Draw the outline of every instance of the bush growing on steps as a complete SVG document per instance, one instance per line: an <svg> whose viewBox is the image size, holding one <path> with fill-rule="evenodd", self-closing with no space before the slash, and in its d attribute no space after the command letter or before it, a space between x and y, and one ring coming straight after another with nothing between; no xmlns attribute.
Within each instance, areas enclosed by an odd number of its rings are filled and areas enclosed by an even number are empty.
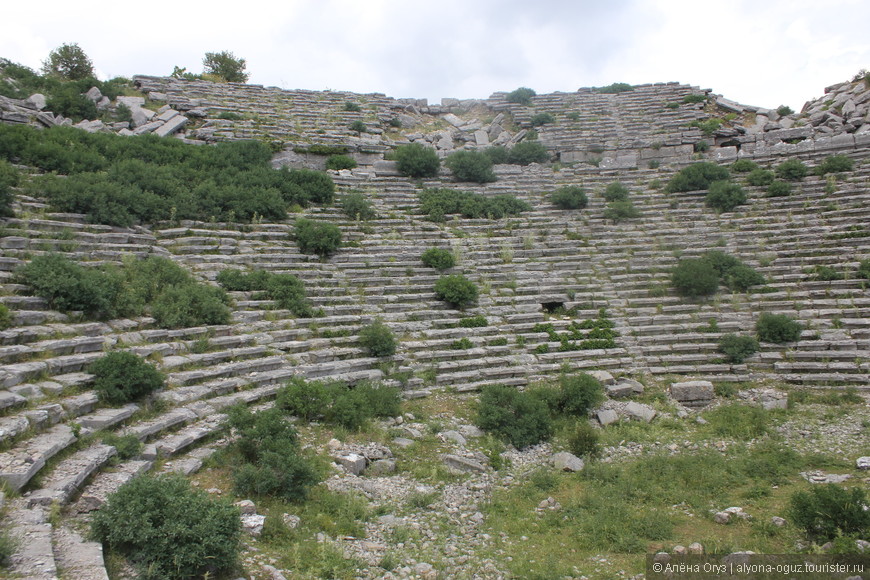
<svg viewBox="0 0 870 580"><path fill-rule="evenodd" d="M342 238L340 228L328 222L320 222L304 218L300 218L296 221L294 229L294 236L301 253L316 254L323 258L328 257L340 247Z"/></svg>
<svg viewBox="0 0 870 580"><path fill-rule="evenodd" d="M524 141L517 144L507 151L506 163L517 165L528 165L532 163L544 163L550 161L550 154L544 145L537 141ZM492 159L492 154L486 155ZM497 163L494 159L492 163Z"/></svg>
<svg viewBox="0 0 870 580"><path fill-rule="evenodd" d="M700 162L688 166L684 168L671 179L666 187L666 191L670 193L705 190L709 188L710 184L715 181L726 180L730 177L728 169L710 162Z"/></svg>
<svg viewBox="0 0 870 580"><path fill-rule="evenodd" d="M459 214L468 218L477 218L498 219L508 216L514 216L531 209L529 204L510 195L505 194L488 197L484 195L444 188L437 188L423 190L419 195L421 213L427 215L429 220L437 222L443 222L448 214Z"/></svg>
<svg viewBox="0 0 870 580"><path fill-rule="evenodd" d="M837 173L841 172L852 171L854 167L854 163L852 159L845 155L832 155L827 157L815 168L814 173L817 175L822 176L831 173Z"/></svg>
<svg viewBox="0 0 870 580"><path fill-rule="evenodd" d="M629 197L629 189L619 182L613 182L607 186L602 195L606 202L627 201Z"/></svg>
<svg viewBox="0 0 870 580"><path fill-rule="evenodd" d="M399 414L401 397L398 389L374 383L363 382L351 387L339 382L307 381L301 378L294 378L278 393L277 406L305 421L322 421L354 430L358 429L373 417L391 417Z"/></svg>
<svg viewBox="0 0 870 580"><path fill-rule="evenodd" d="M369 200L362 193L354 192L345 195L341 198L340 202L342 210L350 219L365 221L376 219L377 213Z"/></svg>
<svg viewBox="0 0 870 580"><path fill-rule="evenodd" d="M780 181L775 181L769 184L767 189L767 193L768 197L782 197L790 195L792 190L792 186L788 182Z"/></svg>
<svg viewBox="0 0 870 580"><path fill-rule="evenodd" d="M435 150L417 143L399 146L394 153L394 157L397 164L398 171L405 176L415 178L433 177L437 175L440 167L440 160Z"/></svg>
<svg viewBox="0 0 870 580"><path fill-rule="evenodd" d="M774 182L775 177L774 172L764 169L758 168L749 172L746 178L747 183L752 186L764 186L769 185Z"/></svg>
<svg viewBox="0 0 870 580"><path fill-rule="evenodd" d="M491 161L493 165L509 163L509 154L507 149L503 146L490 146L483 150L483 152Z"/></svg>
<svg viewBox="0 0 870 580"><path fill-rule="evenodd" d="M443 248L430 248L421 254L421 260L426 266L434 268L440 271L446 270L453 267L455 264L455 256L451 251Z"/></svg>
<svg viewBox="0 0 870 580"><path fill-rule="evenodd" d="M555 117L551 113L547 112L541 112L537 113L531 117L530 122L532 127L536 127L548 124L552 124L556 122Z"/></svg>
<svg viewBox="0 0 870 580"><path fill-rule="evenodd" d="M630 200L626 200L622 201L614 201L607 204L603 213L603 217L617 223L626 219L632 219L640 217L641 213L633 204Z"/></svg>
<svg viewBox="0 0 870 580"><path fill-rule="evenodd" d="M458 274L442 276L436 283L434 289L438 298L459 309L463 309L476 303L478 299L478 290L475 284L463 275Z"/></svg>
<svg viewBox="0 0 870 580"><path fill-rule="evenodd" d="M151 306L151 313L160 328L183 328L201 325L221 325L228 324L231 320L231 313L228 307L229 299L222 289L200 284L193 284L181 286L171 286L159 294Z"/></svg>
<svg viewBox="0 0 870 580"><path fill-rule="evenodd" d="M509 442L517 448L522 449L549 439L553 433L553 422L546 404L540 399L527 392L521 392L512 387L501 385L490 385L483 388L480 397L476 422L480 428Z"/></svg>
<svg viewBox="0 0 870 580"><path fill-rule="evenodd" d="M489 157L482 153L477 151L460 150L449 155L445 160L445 164L453 174L455 180L479 183L486 183L496 181L496 176L492 169L492 162Z"/></svg>
<svg viewBox="0 0 870 580"><path fill-rule="evenodd" d="M12 326L13 318L11 313L8 307L4 304L0 302L0 330L4 330Z"/></svg>
<svg viewBox="0 0 870 580"><path fill-rule="evenodd" d="M604 389L601 383L592 376L586 373L580 373L575 375L563 374L559 380L559 394L557 400L557 408L564 415L580 417L585 417L591 409L605 400Z"/></svg>
<svg viewBox="0 0 870 580"><path fill-rule="evenodd" d="M236 565L241 529L238 509L225 500L213 498L204 491L192 488L185 478L176 475L155 477L145 475L134 478L110 495L107 502L95 515L92 522L93 535L110 551L121 554L134 564L144 579L184 579L229 572Z"/></svg>
<svg viewBox="0 0 870 580"><path fill-rule="evenodd" d="M588 205L588 198L585 191L581 186L562 186L550 195L551 202L557 207L564 210L583 209Z"/></svg>
<svg viewBox="0 0 870 580"><path fill-rule="evenodd" d="M141 398L163 387L165 382L165 376L150 364L132 352L124 351L114 351L98 359L89 365L88 372L94 375L93 386L101 401L114 406L118 406Z"/></svg>
<svg viewBox="0 0 870 580"><path fill-rule="evenodd" d="M705 204L710 207L720 212L727 212L746 202L747 197L744 191L739 185L723 180L721 181L715 181L710 184L708 192L705 197Z"/></svg>
<svg viewBox="0 0 870 580"><path fill-rule="evenodd" d="M778 165L775 170L776 176L787 181L801 181L808 173L808 169L804 163L797 159L790 159Z"/></svg>
<svg viewBox="0 0 870 580"><path fill-rule="evenodd" d="M707 251L701 258L691 258L680 260L672 275L672 284L680 294L688 296L703 296L715 293L721 283L733 291L745 292L753 286L765 283L764 277L755 270L738 259L718 250Z"/></svg>
<svg viewBox="0 0 870 580"><path fill-rule="evenodd" d="M855 275L859 278L870 280L870 259L866 259L861 261L858 268Z"/></svg>
<svg viewBox="0 0 870 580"><path fill-rule="evenodd" d="M337 170L353 169L357 167L357 162L351 157L347 155L333 155L327 158L325 167L329 170Z"/></svg>
<svg viewBox="0 0 870 580"><path fill-rule="evenodd" d="M734 334L726 334L719 339L718 346L718 351L724 355L727 362L738 364L744 363L745 359L751 356L757 352L759 347L758 341L754 337L748 336L741 336Z"/></svg>
<svg viewBox="0 0 870 580"><path fill-rule="evenodd" d="M255 270L248 272L232 269L225 269L218 273L216 280L224 289L232 291L247 291L262 292L262 296L275 301L279 308L289 310L298 317L311 317L315 315L306 296L306 292L302 280L291 274L276 274L263 270ZM255 299L260 298L255 293Z"/></svg>
<svg viewBox="0 0 870 580"><path fill-rule="evenodd" d="M593 458L599 456L601 452L601 445L599 439L599 431L587 421L581 421L574 429L571 433L568 440L568 448L571 453L579 457Z"/></svg>
<svg viewBox="0 0 870 580"><path fill-rule="evenodd" d="M802 330L802 325L787 315L783 314L774 314L765 312L761 314L756 323L756 328L758 340L763 342L782 343L793 342L799 340Z"/></svg>
<svg viewBox="0 0 870 580"><path fill-rule="evenodd" d="M525 105L527 106L531 105L531 101L532 97L536 96L536 92L533 89L525 87L521 87L507 94L506 98L507 102Z"/></svg>
<svg viewBox="0 0 870 580"><path fill-rule="evenodd" d="M394 335L390 328L380 321L376 321L360 329L359 337L360 345L367 350L371 356L380 357L392 356L396 350L396 340Z"/></svg>
<svg viewBox="0 0 870 580"><path fill-rule="evenodd" d="M0 160L0 217L10 217L13 215L12 206L13 197L12 188L18 185L20 181L19 173L10 163Z"/></svg>
<svg viewBox="0 0 870 580"><path fill-rule="evenodd" d="M748 159L740 159L731 164L730 169L732 171L740 173L749 173L758 168L758 164Z"/></svg>
<svg viewBox="0 0 870 580"><path fill-rule="evenodd" d="M793 523L804 531L809 538L820 543L830 541L840 537L855 539L865 539L870 531L870 504L863 489L858 488L846 489L835 484L826 484L811 487L808 491L797 491L789 499L789 512Z"/></svg>

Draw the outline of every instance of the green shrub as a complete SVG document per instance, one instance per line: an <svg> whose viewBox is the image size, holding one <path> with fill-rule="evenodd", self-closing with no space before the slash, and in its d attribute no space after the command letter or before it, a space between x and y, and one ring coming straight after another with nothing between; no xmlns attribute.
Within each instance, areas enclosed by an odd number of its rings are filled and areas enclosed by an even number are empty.
<svg viewBox="0 0 870 580"><path fill-rule="evenodd" d="M716 272L720 282L733 291L746 292L750 287L765 283L764 277L752 268L736 258L718 250L712 250L705 253L701 259L711 264Z"/></svg>
<svg viewBox="0 0 870 580"><path fill-rule="evenodd" d="M530 120L531 126L534 127L541 126L547 124L552 124L556 121L554 117L551 113L547 112L540 112L532 116Z"/></svg>
<svg viewBox="0 0 870 580"><path fill-rule="evenodd" d="M746 202L747 197L744 191L740 186L729 181L721 180L723 181L715 181L710 184L708 192L705 197L705 204L710 207L720 212L727 212Z"/></svg>
<svg viewBox="0 0 870 580"><path fill-rule="evenodd" d="M330 424L340 425L352 430L358 430L370 417L398 416L401 397L398 388L362 383L353 388L341 383L327 383L319 381L308 382L301 378L294 378L278 393L277 406L306 421L322 420Z"/></svg>
<svg viewBox="0 0 870 580"><path fill-rule="evenodd" d="M0 568L8 567L11 563L11 557L17 550L19 546L19 542L17 538L12 536L7 529L0 530Z"/></svg>
<svg viewBox="0 0 870 580"><path fill-rule="evenodd" d="M455 341L450 344L449 348L453 350L465 350L473 348L475 346L470 339L464 337Z"/></svg>
<svg viewBox="0 0 870 580"><path fill-rule="evenodd" d="M774 314L765 312L761 314L756 323L756 330L759 341L777 343L784 343L796 341L800 338L802 327L799 323L787 315L783 314Z"/></svg>
<svg viewBox="0 0 870 580"><path fill-rule="evenodd" d="M603 213L603 217L617 223L626 219L632 219L640 217L641 213L633 204L630 200L626 200L622 201L615 201L608 203Z"/></svg>
<svg viewBox="0 0 870 580"><path fill-rule="evenodd" d="M328 222L320 222L300 217L296 222L294 228L295 239L301 252L311 254L316 254L322 257L327 257L337 250L341 244L341 230L336 226Z"/></svg>
<svg viewBox="0 0 870 580"><path fill-rule="evenodd" d="M119 458L123 460L127 460L139 456L144 445L136 436L132 434L120 436L114 433L106 433L101 436L102 443L115 447Z"/></svg>
<svg viewBox="0 0 870 580"><path fill-rule="evenodd" d="M328 204L333 202L335 191L335 183L329 175L321 171L302 168L286 171L281 174L288 187L281 190L284 195L284 199L289 203L298 203L304 206L309 203ZM301 190L301 196L296 192Z"/></svg>
<svg viewBox="0 0 870 580"><path fill-rule="evenodd" d="M808 174L808 170L805 164L796 159L790 159L778 165L775 170L776 176L782 179L790 181L800 181Z"/></svg>
<svg viewBox="0 0 870 580"><path fill-rule="evenodd" d="M182 476L165 476L155 477L144 475L134 478L110 495L106 503L94 516L92 526L94 536L110 550L126 556L139 568L143 578L183 579L228 572L234 567L239 546L241 527L238 509L225 501L213 498L203 490L194 489Z"/></svg>
<svg viewBox="0 0 870 580"><path fill-rule="evenodd" d="M782 181L774 181L768 186L767 191L767 195L770 197L782 197L790 195L792 191L792 186L788 182Z"/></svg>
<svg viewBox="0 0 870 580"><path fill-rule="evenodd" d="M550 195L550 200L558 208L566 210L583 209L588 205L588 198L585 191L581 186L574 185L561 187Z"/></svg>
<svg viewBox="0 0 870 580"><path fill-rule="evenodd" d="M682 100L683 104L688 104L703 103L707 101L707 95L690 94L685 96Z"/></svg>
<svg viewBox="0 0 870 580"><path fill-rule="evenodd" d="M397 169L402 175L415 178L432 177L437 176L440 166L440 160L435 150L417 143L399 146L395 152L395 159L397 163Z"/></svg>
<svg viewBox="0 0 870 580"><path fill-rule="evenodd" d="M841 172L852 171L854 167L854 162L850 157L841 154L839 155L832 155L825 158L815 169L814 174L821 176L830 173L837 173Z"/></svg>
<svg viewBox="0 0 870 580"><path fill-rule="evenodd" d="M8 162L0 160L0 217L11 217L13 214L12 207L13 195L11 189L19 184L20 179L18 171Z"/></svg>
<svg viewBox="0 0 870 580"><path fill-rule="evenodd" d="M587 421L581 421L571 433L568 439L568 448L571 453L579 457L593 458L599 456L601 452L601 448L599 431Z"/></svg>
<svg viewBox="0 0 870 580"><path fill-rule="evenodd" d="M816 265L812 271L812 277L814 280L825 281L833 281L845 279L845 275L832 267L823 265Z"/></svg>
<svg viewBox="0 0 870 580"><path fill-rule="evenodd" d="M162 328L181 328L204 325L224 325L229 323L231 319L231 312L227 304L228 298L222 289L196 284L198 285L175 286L169 287L156 298L152 304L151 313L157 325Z"/></svg>
<svg viewBox="0 0 870 580"><path fill-rule="evenodd" d="M729 179L729 171L725 168L710 162L701 162L685 167L671 179L666 187L666 191L670 193L692 191L704 190L708 188L712 182Z"/></svg>
<svg viewBox="0 0 870 580"><path fill-rule="evenodd" d="M349 125L349 129L359 134L367 132L367 128L365 123L360 120L353 120Z"/></svg>
<svg viewBox="0 0 870 580"><path fill-rule="evenodd" d="M476 303L478 298L478 290L475 284L464 276L460 274L443 276L436 282L434 290L438 298L450 304L455 307L462 309Z"/></svg>
<svg viewBox="0 0 870 580"><path fill-rule="evenodd" d="M460 150L449 155L445 160L445 164L450 170L457 181L464 181L480 183L484 183L496 181L496 177L492 169L492 163L489 157L480 152L474 151Z"/></svg>
<svg viewBox="0 0 870 580"><path fill-rule="evenodd" d="M277 398L277 406L307 422L315 421L322 417L332 398L327 383L320 381L307 381L299 376L290 380L286 386L279 391Z"/></svg>
<svg viewBox="0 0 870 580"><path fill-rule="evenodd" d="M870 280L870 259L866 259L861 261L858 268L855 275L859 278Z"/></svg>
<svg viewBox="0 0 870 580"><path fill-rule="evenodd" d="M719 284L719 276L716 270L709 261L699 258L687 258L679 261L671 276L671 281L677 292L685 296L694 297L711 295L715 293Z"/></svg>
<svg viewBox="0 0 870 580"><path fill-rule="evenodd" d="M349 112L361 112L361 106L357 103L350 101L346 101L343 106L343 110Z"/></svg>
<svg viewBox="0 0 870 580"><path fill-rule="evenodd" d="M789 106L785 105L780 105L776 110L779 115L783 117L794 114L794 112Z"/></svg>
<svg viewBox="0 0 870 580"><path fill-rule="evenodd" d="M446 270L453 267L455 264L455 256L451 251L444 248L430 248L423 252L421 256L421 260L426 266L434 268L440 271Z"/></svg>
<svg viewBox="0 0 870 580"><path fill-rule="evenodd" d="M528 165L532 163L544 163L550 161L550 154L544 145L537 141L524 141L515 145L507 151L507 163L517 165Z"/></svg>
<svg viewBox="0 0 870 580"><path fill-rule="evenodd" d="M730 169L732 171L740 173L748 173L753 171L759 168L757 163L748 159L740 159L731 164Z"/></svg>
<svg viewBox="0 0 870 580"><path fill-rule="evenodd" d="M629 189L619 182L614 182L609 184L603 192L602 196L607 202L622 201L627 201L629 197Z"/></svg>
<svg viewBox="0 0 870 580"><path fill-rule="evenodd" d="M559 380L560 387L557 407L561 413L570 416L585 417L591 409L605 400L604 389L601 383L592 376L586 373L581 373L574 375L563 374Z"/></svg>
<svg viewBox="0 0 870 580"><path fill-rule="evenodd" d="M509 442L519 449L522 449L549 439L553 432L552 420L545 403L526 392L521 392L512 387L501 385L490 385L483 388L481 393L476 422L480 428Z"/></svg>
<svg viewBox="0 0 870 580"><path fill-rule="evenodd" d="M693 146L693 151L697 153L702 153L708 151L710 146L708 142L703 140L696 142Z"/></svg>
<svg viewBox="0 0 870 580"><path fill-rule="evenodd" d="M340 170L353 169L357 167L357 163L355 159L348 155L332 155L327 158L326 163L326 169L331 170Z"/></svg>
<svg viewBox="0 0 870 580"><path fill-rule="evenodd" d="M757 168L749 172L746 179L747 183L752 186L767 186L774 182L775 177L774 172L765 169Z"/></svg>
<svg viewBox="0 0 870 580"><path fill-rule="evenodd" d="M507 102L520 104L528 106L531 105L532 97L536 96L536 93L533 89L525 87L521 87L507 94L506 98Z"/></svg>
<svg viewBox="0 0 870 580"><path fill-rule="evenodd" d="M483 150L483 153L492 161L493 165L500 164L505 164L509 163L509 154L507 149L502 146L492 146Z"/></svg>
<svg viewBox="0 0 870 580"><path fill-rule="evenodd" d="M141 398L163 387L166 377L155 368L137 355L126 351L114 351L98 359L89 365L88 372L93 375L93 387L102 402L115 406L122 405Z"/></svg>
<svg viewBox="0 0 870 580"><path fill-rule="evenodd" d="M741 336L733 334L726 334L720 338L718 345L718 351L725 355L727 362L738 364L743 363L745 359L751 356L757 352L759 347L757 340L753 337L749 336Z"/></svg>
<svg viewBox="0 0 870 580"><path fill-rule="evenodd" d="M607 86L599 87L595 87L594 91L598 93L609 94L618 94L624 92L632 91L634 87L626 83L618 82Z"/></svg>
<svg viewBox="0 0 870 580"><path fill-rule="evenodd" d="M394 417L401 414L401 407L402 397L399 389L395 387L391 387L369 382L360 382L353 389L360 394L366 403L365 404L370 416L379 418L388 417Z"/></svg>
<svg viewBox="0 0 870 580"><path fill-rule="evenodd" d="M459 327L467 328L488 327L488 321L486 317L482 315L476 315L476 316L461 318L459 322Z"/></svg>
<svg viewBox="0 0 870 580"><path fill-rule="evenodd" d="M341 198L340 202L342 210L348 217L352 219L366 221L377 218L377 213L371 203L366 196L361 193L353 192L345 195Z"/></svg>
<svg viewBox="0 0 870 580"><path fill-rule="evenodd" d="M46 101L46 109L63 116L68 117L75 121L80 121L85 119L92 120L99 117L98 111L94 102L82 94L82 91L74 84L60 86Z"/></svg>
<svg viewBox="0 0 870 580"><path fill-rule="evenodd" d="M248 272L232 269L225 269L218 273L216 279L218 283L226 289L232 291L256 291L263 292L266 298L274 300L279 308L289 310L298 316L309 317L313 315L302 281L294 275L288 274L275 274L262 270L255 270Z"/></svg>
<svg viewBox="0 0 870 580"><path fill-rule="evenodd" d="M246 60L243 58L239 58L229 51L223 51L216 53L210 52L206 52L202 62L203 64L203 74L212 75L225 82L246 83L250 75L246 71Z"/></svg>
<svg viewBox="0 0 870 580"><path fill-rule="evenodd" d="M13 318L11 313L8 307L4 304L0 302L0 330L4 330L12 326L13 322Z"/></svg>
<svg viewBox="0 0 870 580"><path fill-rule="evenodd" d="M794 524L805 532L811 539L821 542L829 541L841 536L864 539L870 531L870 511L865 491L858 487L848 490L834 484L812 486L809 491L799 491L792 494L789 503L789 513Z"/></svg>
<svg viewBox="0 0 870 580"><path fill-rule="evenodd" d="M419 195L421 212L427 215L431 221L442 222L447 214L460 214L465 217L476 218L498 219L508 216L514 216L531 209L529 204L512 196L505 194L488 197L484 195L444 188L423 190Z"/></svg>
<svg viewBox="0 0 870 580"><path fill-rule="evenodd" d="M367 350L371 356L380 357L392 356L396 350L396 341L393 332L382 321L376 321L360 329L359 338L361 346Z"/></svg>

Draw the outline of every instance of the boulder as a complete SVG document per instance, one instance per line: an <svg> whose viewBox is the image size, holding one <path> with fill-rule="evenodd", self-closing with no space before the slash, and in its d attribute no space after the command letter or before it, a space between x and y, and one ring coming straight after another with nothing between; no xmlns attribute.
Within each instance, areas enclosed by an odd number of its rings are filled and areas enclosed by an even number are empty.
<svg viewBox="0 0 870 580"><path fill-rule="evenodd" d="M693 407L700 407L705 406L713 400L714 396L714 385L709 381L686 381L688 382L673 383L670 388L670 394L673 399L686 406Z"/></svg>
<svg viewBox="0 0 870 580"><path fill-rule="evenodd" d="M610 409L604 409L596 412L596 417L600 424L604 426L617 422L619 418L616 412Z"/></svg>
<svg viewBox="0 0 870 580"><path fill-rule="evenodd" d="M242 500L234 503L235 506L239 508L241 515L250 515L256 513L256 507L254 502L250 500Z"/></svg>
<svg viewBox="0 0 870 580"><path fill-rule="evenodd" d="M46 98L43 94L35 93L29 97L26 101L36 109L42 111L46 106Z"/></svg>
<svg viewBox="0 0 870 580"><path fill-rule="evenodd" d="M366 475L374 477L377 477L390 474L396 472L396 464L394 460L388 459L382 459L372 462L371 464L366 470Z"/></svg>
<svg viewBox="0 0 870 580"><path fill-rule="evenodd" d="M450 430L442 433L441 435L445 441L451 441L461 446L465 446L467 442L465 437L457 431Z"/></svg>
<svg viewBox="0 0 870 580"><path fill-rule="evenodd" d="M857 469L862 470L870 470L870 456L866 456L860 457L856 460L856 465Z"/></svg>
<svg viewBox="0 0 870 580"><path fill-rule="evenodd" d="M625 410L629 417L636 420L641 420L647 422L651 422L656 415L656 410L649 406L631 401L626 405Z"/></svg>
<svg viewBox="0 0 870 580"><path fill-rule="evenodd" d="M353 475L360 475L365 470L367 463L364 456L354 453L344 455L340 456L335 459L337 463L343 467L347 472Z"/></svg>
<svg viewBox="0 0 870 580"><path fill-rule="evenodd" d="M634 392L631 385L624 383L620 383L616 384L608 385L605 388L608 397L613 398L623 398L631 396Z"/></svg>
<svg viewBox="0 0 870 580"><path fill-rule="evenodd" d="M582 459L568 452L558 452L553 457L554 466L557 470L562 471L574 472L581 471L585 465Z"/></svg>
<svg viewBox="0 0 870 580"><path fill-rule="evenodd" d="M486 471L486 467L481 463L472 459L450 454L447 454L442 457L444 463L450 470L460 472L472 472L483 473Z"/></svg>
<svg viewBox="0 0 870 580"><path fill-rule="evenodd" d="M607 371L599 370L593 370L586 373L592 376L604 385L611 385L615 383L615 380L612 374Z"/></svg>
<svg viewBox="0 0 870 580"><path fill-rule="evenodd" d="M261 535L265 524L266 516L257 514L249 514L241 516L242 530L254 537Z"/></svg>

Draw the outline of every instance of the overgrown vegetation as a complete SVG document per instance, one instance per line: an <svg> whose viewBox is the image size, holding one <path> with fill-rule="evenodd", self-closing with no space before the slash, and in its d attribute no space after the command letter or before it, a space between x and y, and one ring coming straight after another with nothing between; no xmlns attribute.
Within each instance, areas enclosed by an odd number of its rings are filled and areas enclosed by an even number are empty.
<svg viewBox="0 0 870 580"><path fill-rule="evenodd" d="M203 60L203 70L205 74L212 75L225 82L232 82L243 83L247 82L249 75L246 71L246 60L235 56L231 51L222 51L216 53L210 52L206 52Z"/></svg>
<svg viewBox="0 0 870 580"><path fill-rule="evenodd" d="M462 309L474 305L478 299L478 288L473 282L461 274L454 274L440 277L436 283L434 289L436 296L440 299L457 308Z"/></svg>
<svg viewBox="0 0 870 580"><path fill-rule="evenodd" d="M495 182L497 178L492 169L492 162L488 156L481 152L475 151L461 150L450 154L445 160L444 163L450 170L457 181L463 181L479 183Z"/></svg>
<svg viewBox="0 0 870 580"><path fill-rule="evenodd" d="M537 141L522 141L506 151L506 157L502 163L526 166L533 163L544 163L550 160L550 154L544 145ZM492 159L492 157L499 148L492 147L485 150L485 154ZM497 163L494 159L492 163Z"/></svg>
<svg viewBox="0 0 870 580"><path fill-rule="evenodd" d="M247 272L234 269L226 269L219 272L216 278L217 282L226 290L233 291L255 292L254 299L273 299L279 308L289 310L294 314L301 317L311 317L315 315L307 298L303 282L293 274L278 274L258 269Z"/></svg>
<svg viewBox="0 0 870 580"><path fill-rule="evenodd" d="M392 356L396 350L396 340L392 330L381 321L379 320L363 327L359 333L359 338L360 344L371 356L380 357Z"/></svg>
<svg viewBox="0 0 870 580"><path fill-rule="evenodd" d="M602 194L603 199L608 202L623 201L628 201L630 190L621 183L617 181L611 183L607 186Z"/></svg>
<svg viewBox="0 0 870 580"><path fill-rule="evenodd" d="M327 158L325 167L329 170L337 170L335 171L353 169L357 167L357 161L351 156L341 154L343 155L332 155Z"/></svg>
<svg viewBox="0 0 870 580"><path fill-rule="evenodd" d="M758 342L754 337L731 334L726 334L721 337L718 343L718 351L724 355L727 362L738 364L744 363L745 359L751 356L757 352L759 347Z"/></svg>
<svg viewBox="0 0 870 580"><path fill-rule="evenodd" d="M16 271L17 279L47 301L52 308L65 312L82 312L85 317L100 320L149 314L153 316L157 325L164 328L177 328L207 324L226 324L230 321L229 298L221 289L198 283L189 273L169 259L153 256L140 260L128 257L121 268L111 266L89 267L78 264L59 254L46 254L37 257Z"/></svg>
<svg viewBox="0 0 870 580"><path fill-rule="evenodd" d="M195 489L181 476L154 476L144 475L136 477L109 496L107 503L95 514L92 524L93 534L110 551L121 554L134 564L143 579L184 579L229 572L235 567L241 531L238 509L223 500L212 498L205 491Z"/></svg>
<svg viewBox="0 0 870 580"><path fill-rule="evenodd" d="M530 106L532 101L532 97L536 96L536 92L533 89L525 87L520 87L507 94L506 98L507 102L520 104Z"/></svg>
<svg viewBox="0 0 870 580"><path fill-rule="evenodd" d="M339 202L344 213L350 218L355 220L366 221L372 220L377 217L377 213L372 204L366 196L358 192L351 192L341 197Z"/></svg>
<svg viewBox="0 0 870 580"><path fill-rule="evenodd" d="M852 171L854 167L854 161L848 156L840 154L841 155L832 155L827 157L815 168L814 172L816 175L823 176L832 173L837 173L849 171Z"/></svg>
<svg viewBox="0 0 870 580"><path fill-rule="evenodd" d="M331 178L323 172L304 169L271 169L271 149L260 141L235 141L204 147L186 144L176 139L165 139L152 135L126 137L103 133L91 133L68 127L55 127L41 131L28 126L0 125L0 158L36 167L49 174L33 179L31 187L58 211L88 214L89 221L125 227L135 224L180 219L238 221L266 220L279 221L287 218L287 205L327 204L332 202L335 188Z"/></svg>
<svg viewBox="0 0 870 580"><path fill-rule="evenodd" d="M580 186L574 185L559 187L557 190L550 194L550 200L552 204L561 209L568 210L584 209L588 204L588 198L586 194L585 189Z"/></svg>
<svg viewBox="0 0 870 580"><path fill-rule="evenodd" d="M536 127L548 124L552 124L556 121L554 116L548 112L540 112L532 116L530 120L531 127Z"/></svg>
<svg viewBox="0 0 870 580"><path fill-rule="evenodd" d="M12 165L5 161L0 160L0 217L10 217L13 215L12 206L13 197L12 188L18 185L20 181L19 173Z"/></svg>
<svg viewBox="0 0 870 580"><path fill-rule="evenodd" d="M787 181L800 181L808 174L809 170L804 163L797 159L790 159L779 164L775 170L776 176Z"/></svg>
<svg viewBox="0 0 870 580"><path fill-rule="evenodd" d="M425 189L419 195L421 213L428 216L429 221L444 222L447 215L458 214L468 218L477 218L498 219L509 216L514 216L531 209L529 204L510 195L504 194L490 197L479 194L445 188Z"/></svg>
<svg viewBox="0 0 870 580"><path fill-rule="evenodd" d="M402 175L415 178L433 177L437 175L440 167L440 160L434 149L422 145L418 143L412 143L412 144L399 146L395 151L394 156L398 170Z"/></svg>
<svg viewBox="0 0 870 580"><path fill-rule="evenodd" d="M369 420L376 417L393 417L400 413L401 396L397 388L367 382L359 383L352 387L340 382L308 381L300 377L292 379L278 394L277 406L305 421L322 421L332 425L338 425L351 430L358 430Z"/></svg>
<svg viewBox="0 0 870 580"><path fill-rule="evenodd" d="M309 254L315 254L323 258L328 257L340 247L342 238L341 231L337 226L329 222L323 222L300 217L295 223L293 236L301 252Z"/></svg>
<svg viewBox="0 0 870 580"><path fill-rule="evenodd" d="M765 283L764 277L755 270L738 259L718 250L707 251L701 258L686 258L680 260L672 273L671 282L677 292L685 296L696 297L714 294L721 284L736 292L746 292L749 288Z"/></svg>
<svg viewBox="0 0 870 580"><path fill-rule="evenodd" d="M544 401L525 391L519 391L512 387L501 385L489 385L482 389L480 398L476 424L482 429L509 442L516 447L521 449L548 439L552 436L554 428L549 409Z"/></svg>
<svg viewBox="0 0 870 580"><path fill-rule="evenodd" d="M665 190L670 193L681 192L705 190L709 188L712 182L724 180L728 180L730 176L728 169L710 162L700 162L688 166L679 171L669 182Z"/></svg>
<svg viewBox="0 0 870 580"><path fill-rule="evenodd" d="M132 352L126 351L113 351L90 364L87 371L93 375L93 387L102 402L114 406L122 405L139 399L163 387L165 382L165 376L153 366Z"/></svg>
<svg viewBox="0 0 870 580"><path fill-rule="evenodd" d="M627 83L617 82L610 85L601 87L593 87L594 92L605 94L617 94L625 92L632 91L634 87Z"/></svg>
<svg viewBox="0 0 870 580"><path fill-rule="evenodd" d="M705 204L710 207L720 212L727 212L732 210L746 202L747 198L745 191L738 185L729 181L715 181L710 184L708 192L705 197Z"/></svg>
<svg viewBox="0 0 870 580"><path fill-rule="evenodd" d="M421 256L421 260L426 266L434 268L440 271L446 270L453 267L455 264L455 256L450 250L443 248L428 248Z"/></svg>
<svg viewBox="0 0 870 580"><path fill-rule="evenodd" d="M799 340L802 330L802 325L787 315L783 314L775 314L766 312L761 314L756 323L756 331L759 340L764 342L781 343L793 342Z"/></svg>
<svg viewBox="0 0 870 580"><path fill-rule="evenodd" d="M605 308L600 309L596 318L579 321L572 320L566 327L564 332L557 331L552 323L538 323L532 328L533 332L543 332L547 334L550 342L559 342L558 351L562 352L578 350L586 350L616 348L616 339L620 334L614 329L614 323L609 317Z"/></svg>
<svg viewBox="0 0 870 580"><path fill-rule="evenodd" d="M809 538L817 542L822 543L840 538L850 538L853 542L857 539L864 539L870 530L870 507L864 490L858 487L847 489L835 484L812 486L808 491L798 491L791 496L789 502L789 513L795 525L802 529Z"/></svg>

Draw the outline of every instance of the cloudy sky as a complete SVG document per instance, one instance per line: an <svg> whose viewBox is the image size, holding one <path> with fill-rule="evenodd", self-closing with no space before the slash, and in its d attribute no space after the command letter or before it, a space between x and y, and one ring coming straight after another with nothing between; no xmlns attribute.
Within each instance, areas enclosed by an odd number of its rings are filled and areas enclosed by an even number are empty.
<svg viewBox="0 0 870 580"><path fill-rule="evenodd" d="M169 75L176 65L201 73L204 53L228 50L247 61L250 82L289 89L338 90L385 93L389 96L427 98L435 104L443 97L480 98L526 85L541 93L623 82L634 84L675 81L708 89L744 104L772 107L785 103L798 111L805 101L821 96L826 86L849 79L861 68L870 68L870 2L860 0L732 0L725 2L694 0L426 0L245 0L189 0L179 3L147 3L44 0L38 3L12 2L3 9L0 56L37 69L51 50L65 43L78 43L92 59L100 76Z"/></svg>

